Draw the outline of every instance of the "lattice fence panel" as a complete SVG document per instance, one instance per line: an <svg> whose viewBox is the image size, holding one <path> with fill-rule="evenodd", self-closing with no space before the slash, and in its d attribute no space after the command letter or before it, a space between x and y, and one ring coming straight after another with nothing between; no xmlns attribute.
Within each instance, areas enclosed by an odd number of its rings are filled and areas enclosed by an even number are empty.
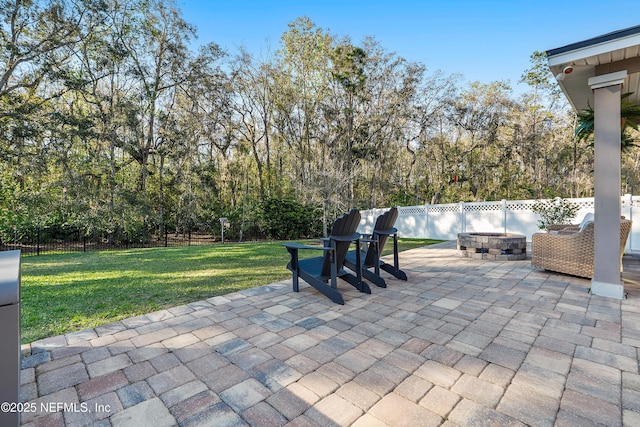
<svg viewBox="0 0 640 427"><path fill-rule="evenodd" d="M502 211L502 202L493 203L489 202L481 203L465 204L464 207L464 212L477 212L498 211Z"/></svg>

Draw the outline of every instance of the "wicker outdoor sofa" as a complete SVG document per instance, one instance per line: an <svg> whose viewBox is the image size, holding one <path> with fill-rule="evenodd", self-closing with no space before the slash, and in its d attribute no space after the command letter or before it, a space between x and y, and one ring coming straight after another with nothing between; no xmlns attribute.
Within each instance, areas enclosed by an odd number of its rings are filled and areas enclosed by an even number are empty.
<svg viewBox="0 0 640 427"><path fill-rule="evenodd" d="M588 278L592 278L594 269L594 221L587 221L581 226L572 225L566 226L550 226L547 233L533 233L532 238L532 267ZM620 257L622 258L632 224L631 220L621 219L620 232Z"/></svg>

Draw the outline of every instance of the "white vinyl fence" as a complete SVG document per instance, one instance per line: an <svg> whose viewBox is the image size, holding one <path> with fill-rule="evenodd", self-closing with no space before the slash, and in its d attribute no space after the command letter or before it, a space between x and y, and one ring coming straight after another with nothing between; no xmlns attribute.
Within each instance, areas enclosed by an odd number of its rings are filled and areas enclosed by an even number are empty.
<svg viewBox="0 0 640 427"><path fill-rule="evenodd" d="M532 233L539 232L538 223L540 216L531 210L537 200L508 201L503 200L495 202L463 202L452 204L426 205L406 207L398 207L399 215L396 224L400 237L451 240L457 239L457 234L463 232L494 232L524 234L530 242ZM640 196L624 195L621 199L621 215L634 222L627 244L627 251L640 251ZM370 233L377 216L389 209L372 209L361 212L362 218L358 231L362 233ZM590 198L568 199L566 200L579 205L580 209L572 223L579 223L586 213L594 213L594 199Z"/></svg>

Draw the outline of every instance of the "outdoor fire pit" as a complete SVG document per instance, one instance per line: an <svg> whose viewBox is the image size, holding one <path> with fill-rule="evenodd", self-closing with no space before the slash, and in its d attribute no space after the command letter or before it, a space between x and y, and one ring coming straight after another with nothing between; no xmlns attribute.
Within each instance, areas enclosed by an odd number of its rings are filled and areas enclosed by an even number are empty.
<svg viewBox="0 0 640 427"><path fill-rule="evenodd" d="M500 261L521 260L527 259L526 246L526 237L523 235L508 233L483 233L474 232L470 233L458 233L457 246L460 256L477 259L496 260Z"/></svg>

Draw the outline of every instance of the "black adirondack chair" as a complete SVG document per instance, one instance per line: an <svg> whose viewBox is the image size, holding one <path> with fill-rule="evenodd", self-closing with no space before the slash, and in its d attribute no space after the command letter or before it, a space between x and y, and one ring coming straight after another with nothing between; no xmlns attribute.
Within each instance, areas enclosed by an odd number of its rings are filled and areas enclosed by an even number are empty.
<svg viewBox="0 0 640 427"><path fill-rule="evenodd" d="M363 239L363 242L368 244L365 251L364 248L359 254L355 251L349 251L346 257L345 264L348 268L356 270L361 268L363 277L380 287L386 287L386 282L380 275L380 269L384 270L400 280L407 280L406 273L399 269L398 252L398 230L394 228L395 222L398 216L398 210L394 207L377 218L373 231L369 239ZM393 236L394 248L394 262L392 266L379 259L387 241L390 236ZM358 267L359 259L363 259L361 267ZM373 272L368 269L374 268Z"/></svg>
<svg viewBox="0 0 640 427"><path fill-rule="evenodd" d="M342 278L360 291L366 293L371 293L369 286L362 280L362 276L359 259L355 259L353 268L357 275L350 274L343 268L346 255L351 244L355 242L358 252L360 247L360 234L356 232L360 219L360 214L358 210L354 209L336 220L332 227L330 236L324 240L324 247L307 246L296 243L284 243L292 258L286 267L293 272L293 291L299 292L299 279L301 278L336 303L344 304L344 300L337 288L337 278ZM297 255L300 249L324 250L324 255L300 260Z"/></svg>

